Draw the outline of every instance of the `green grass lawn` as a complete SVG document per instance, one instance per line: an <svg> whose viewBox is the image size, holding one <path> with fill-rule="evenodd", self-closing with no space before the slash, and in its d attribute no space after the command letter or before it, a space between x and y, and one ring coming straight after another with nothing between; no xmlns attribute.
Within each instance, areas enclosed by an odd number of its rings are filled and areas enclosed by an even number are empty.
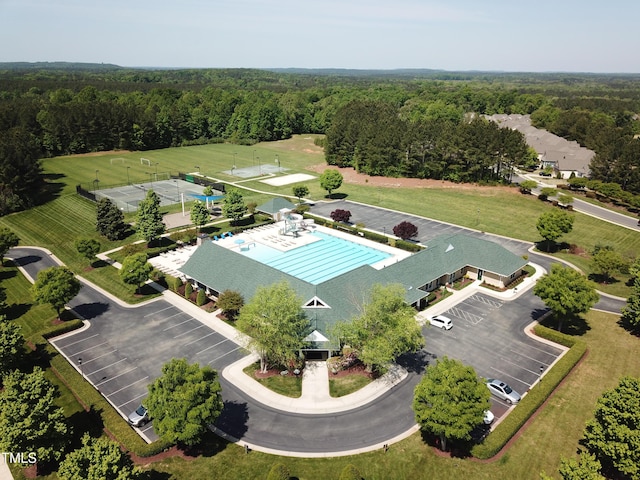
<svg viewBox="0 0 640 480"><path fill-rule="evenodd" d="M372 379L361 374L352 374L337 377L329 375L329 392L332 397L341 397L355 392L367 385L371 383Z"/></svg>
<svg viewBox="0 0 640 480"><path fill-rule="evenodd" d="M289 375L275 375L264 378L259 378L254 375L256 371L259 371L260 366L259 362L248 366L242 371L267 388L281 395L293 398L299 398L302 393L302 380L301 376Z"/></svg>

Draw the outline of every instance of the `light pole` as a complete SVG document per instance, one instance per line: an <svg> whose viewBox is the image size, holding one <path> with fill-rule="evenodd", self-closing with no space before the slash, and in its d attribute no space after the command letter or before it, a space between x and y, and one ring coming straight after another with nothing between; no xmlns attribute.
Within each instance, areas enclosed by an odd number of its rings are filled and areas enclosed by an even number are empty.
<svg viewBox="0 0 640 480"><path fill-rule="evenodd" d="M234 152L233 155L233 167L235 170L236 166L236 160L237 152Z"/></svg>
<svg viewBox="0 0 640 480"><path fill-rule="evenodd" d="M252 161L252 165L255 166L255 156L256 150L253 150L252 155L253 156Z"/></svg>
<svg viewBox="0 0 640 480"><path fill-rule="evenodd" d="M82 358L78 358L78 363L81 373L82 378L84 379L84 377L82 365Z"/></svg>
<svg viewBox="0 0 640 480"><path fill-rule="evenodd" d="M281 166L279 158L277 154L276 153L275 160L275 161L278 165L278 171L281 172Z"/></svg>
<svg viewBox="0 0 640 480"><path fill-rule="evenodd" d="M260 158L259 156L255 157L257 158L259 169L259 175L261 175L261 167Z"/></svg>
<svg viewBox="0 0 640 480"><path fill-rule="evenodd" d="M195 169L196 167L197 172L200 173L200 168L198 165L194 166Z"/></svg>
<svg viewBox="0 0 640 480"><path fill-rule="evenodd" d="M94 181L94 194L97 189L98 189L99 181L98 175L99 171L99 170L96 169L95 171L96 177Z"/></svg>
<svg viewBox="0 0 640 480"><path fill-rule="evenodd" d="M150 177L151 188L153 188L153 173L149 173Z"/></svg>
<svg viewBox="0 0 640 480"><path fill-rule="evenodd" d="M130 181L129 172L130 166L125 167L127 168L127 184L130 185Z"/></svg>
<svg viewBox="0 0 640 480"><path fill-rule="evenodd" d="M541 381L541 378L544 370L544 366L542 364L540 367L540 372L539 381Z"/></svg>
<svg viewBox="0 0 640 480"><path fill-rule="evenodd" d="M156 162L155 165L155 178L157 182L158 180L158 164L160 163Z"/></svg>
<svg viewBox="0 0 640 480"><path fill-rule="evenodd" d="M175 184L176 184L177 192L177 202L175 203L179 203L180 201L180 195L179 186L177 180L174 180Z"/></svg>

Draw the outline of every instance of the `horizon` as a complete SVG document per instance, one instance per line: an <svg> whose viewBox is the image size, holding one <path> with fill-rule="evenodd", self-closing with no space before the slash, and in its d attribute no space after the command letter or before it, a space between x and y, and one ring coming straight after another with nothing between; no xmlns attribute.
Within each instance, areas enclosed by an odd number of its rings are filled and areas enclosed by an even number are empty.
<svg viewBox="0 0 640 480"><path fill-rule="evenodd" d="M226 68L285 69L289 68L371 70L426 69L458 72L589 73L640 73L640 58L629 53L640 50L640 37L636 33L636 20L640 15L640 2L611 0L605 4L591 2L539 0L535 5L498 0L480 3L469 0L400 0L392 5L380 0L310 0L302 4L293 0L249 0L204 2L200 0L154 2L150 0L98 2L85 2L81 0L0 0L0 42L11 47L0 52L0 62L54 62L61 58L71 63L106 63L132 68L216 69Z"/></svg>

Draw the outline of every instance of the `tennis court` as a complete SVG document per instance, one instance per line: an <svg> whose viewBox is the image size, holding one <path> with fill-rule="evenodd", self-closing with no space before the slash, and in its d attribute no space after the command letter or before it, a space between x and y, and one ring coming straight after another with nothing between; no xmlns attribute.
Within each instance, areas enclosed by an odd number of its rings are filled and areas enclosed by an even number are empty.
<svg viewBox="0 0 640 480"><path fill-rule="evenodd" d="M194 199L202 196L204 187L196 184L177 179L170 179L168 180L151 181L144 183L136 183L95 191L96 199L108 198L124 212L132 212L137 210L137 205L146 197L148 190L152 190L160 197L160 206L166 206L181 203L182 201L189 202Z"/></svg>

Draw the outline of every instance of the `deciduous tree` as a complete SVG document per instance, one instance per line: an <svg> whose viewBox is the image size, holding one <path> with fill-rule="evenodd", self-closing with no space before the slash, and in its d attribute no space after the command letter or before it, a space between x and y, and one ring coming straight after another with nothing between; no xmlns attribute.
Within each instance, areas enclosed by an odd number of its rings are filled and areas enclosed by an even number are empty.
<svg viewBox="0 0 640 480"><path fill-rule="evenodd" d="M141 478L141 470L133 464L131 459L121 448L119 444L105 437L93 439L86 432L82 439L82 447L69 453L60 464L57 474L61 480L134 480Z"/></svg>
<svg viewBox="0 0 640 480"><path fill-rule="evenodd" d="M23 352L24 339L21 333L20 327L14 323L8 321L3 314L0 318L0 386L2 383L2 379L19 364L20 358Z"/></svg>
<svg viewBox="0 0 640 480"><path fill-rule="evenodd" d="M138 204L137 214L136 229L139 235L148 243L160 237L165 231L166 226L163 222L162 215L160 211L160 198L153 190L149 190L146 195L145 199Z"/></svg>
<svg viewBox="0 0 640 480"><path fill-rule="evenodd" d="M328 192L329 197L331 196L333 191L337 190L341 186L343 181L343 177L341 173L337 170L333 169L324 170L319 179L321 188L322 188Z"/></svg>
<svg viewBox="0 0 640 480"><path fill-rule="evenodd" d="M244 299L240 293L236 291L232 290L225 290L220 294L216 303L223 313L228 319L233 321L241 308L243 307L244 303Z"/></svg>
<svg viewBox="0 0 640 480"><path fill-rule="evenodd" d="M470 441L473 429L482 424L485 412L490 409L490 393L483 381L477 375L473 367L467 366L456 360L445 357L428 367L420 382L415 388L413 404L413 408L417 422L422 430L430 433L439 437L442 450L446 450L447 441Z"/></svg>
<svg viewBox="0 0 640 480"><path fill-rule="evenodd" d="M533 180L525 180L521 182L519 186L521 193L526 194L530 194L535 187L536 189L537 183L537 182Z"/></svg>
<svg viewBox="0 0 640 480"><path fill-rule="evenodd" d="M124 283L132 285L136 285L137 293L139 293L141 285L148 280L153 268L153 266L147 261L147 257L145 253L141 252L127 257L123 260L121 268L119 272L120 276Z"/></svg>
<svg viewBox="0 0 640 480"><path fill-rule="evenodd" d="M32 292L34 299L37 303L48 303L55 309L59 318L65 305L79 293L81 286L80 282L68 268L62 267L53 267L40 271L35 282L32 286Z"/></svg>
<svg viewBox="0 0 640 480"><path fill-rule="evenodd" d="M600 474L601 467L601 463L597 460L595 456L585 452L580 452L579 458L561 459L561 463L559 469L559 473L563 480L605 480L605 477Z"/></svg>
<svg viewBox="0 0 640 480"><path fill-rule="evenodd" d="M393 231L394 235L395 235L403 240L405 240L416 237L418 233L418 227L411 223L406 221L404 221L393 227Z"/></svg>
<svg viewBox="0 0 640 480"><path fill-rule="evenodd" d="M308 195L309 194L309 190L307 186L301 185L303 186L294 186L292 189L293 195L297 197L298 199L298 203L301 204L302 202L302 198Z"/></svg>
<svg viewBox="0 0 640 480"><path fill-rule="evenodd" d="M192 207L190 213L190 219L192 223L196 225L200 232L200 228L208 222L210 218L210 214L205 205L205 204L200 201L196 201Z"/></svg>
<svg viewBox="0 0 640 480"><path fill-rule="evenodd" d="M586 312L598 301L599 297L592 283L579 272L571 268L555 263L551 266L551 272L544 275L536 284L533 291L553 312L558 320L558 330L561 331L564 318L572 319L581 314Z"/></svg>
<svg viewBox="0 0 640 480"><path fill-rule="evenodd" d="M594 418L587 423L584 434L584 444L597 458L605 466L611 466L629 478L640 478L640 411L640 379L627 376L620 379L618 386L611 390L606 391L597 401Z"/></svg>
<svg viewBox="0 0 640 480"><path fill-rule="evenodd" d="M340 209L336 209L330 213L330 217L336 222L341 222L348 223L351 217L351 212L348 210Z"/></svg>
<svg viewBox="0 0 640 480"><path fill-rule="evenodd" d="M223 404L220 385L216 371L207 366L201 367L197 363L189 364L186 359L173 359L162 367L162 375L148 386L149 394L145 402L147 408L155 430L161 438L169 442L192 446L198 444L208 429L209 425L213 424L223 410Z"/></svg>
<svg viewBox="0 0 640 480"><path fill-rule="evenodd" d="M20 240L18 236L11 230L7 228L0 228L0 266L4 265L4 257L8 252L12 248L18 246Z"/></svg>
<svg viewBox="0 0 640 480"><path fill-rule="evenodd" d="M550 244L554 242L564 234L568 233L572 230L574 218L574 216L562 210L557 209L553 209L542 214L538 219L536 227L541 236Z"/></svg>
<svg viewBox="0 0 640 480"><path fill-rule="evenodd" d="M74 242L77 251L86 258L90 261L95 258L95 257L100 250L100 244L97 240L88 238L82 238L84 239L79 239Z"/></svg>
<svg viewBox="0 0 640 480"><path fill-rule="evenodd" d="M350 322L338 322L333 332L344 343L353 348L358 358L365 364L368 371L384 371L387 365L401 355L408 352L415 352L424 345L424 340L419 326L415 319L415 310L405 302L405 288L399 284L381 285L376 283L370 290L367 303L361 306L363 314Z"/></svg>
<svg viewBox="0 0 640 480"><path fill-rule="evenodd" d="M241 194L238 189L227 189L223 202L222 211L224 216L231 219L234 224L238 222L247 212L247 207Z"/></svg>
<svg viewBox="0 0 640 480"><path fill-rule="evenodd" d="M4 378L4 390L0 392L0 449L4 452L36 452L37 462L47 462L60 459L69 443L71 436L71 430L66 421L63 409L55 404L58 393L56 387L48 381L40 368L36 367L32 373L25 373L15 370Z"/></svg>
<svg viewBox="0 0 640 480"><path fill-rule="evenodd" d="M626 264L624 260L620 254L614 250L609 248L601 248L592 255L592 265L594 270L600 273L603 282L605 283L611 279L611 273L620 269Z"/></svg>
<svg viewBox="0 0 640 480"><path fill-rule="evenodd" d="M259 286L251 301L241 308L237 322L237 327L251 338L250 346L257 352L260 358L260 368L262 372L266 372L270 363L286 367L290 361L295 358L297 351L304 346L304 338L309 332L309 323L301 307L302 301L285 280L269 286Z"/></svg>
<svg viewBox="0 0 640 480"><path fill-rule="evenodd" d="M627 300L627 304L622 309L622 314L621 318L622 322L633 330L636 330L640 328L640 278L636 277L635 276L632 293Z"/></svg>

